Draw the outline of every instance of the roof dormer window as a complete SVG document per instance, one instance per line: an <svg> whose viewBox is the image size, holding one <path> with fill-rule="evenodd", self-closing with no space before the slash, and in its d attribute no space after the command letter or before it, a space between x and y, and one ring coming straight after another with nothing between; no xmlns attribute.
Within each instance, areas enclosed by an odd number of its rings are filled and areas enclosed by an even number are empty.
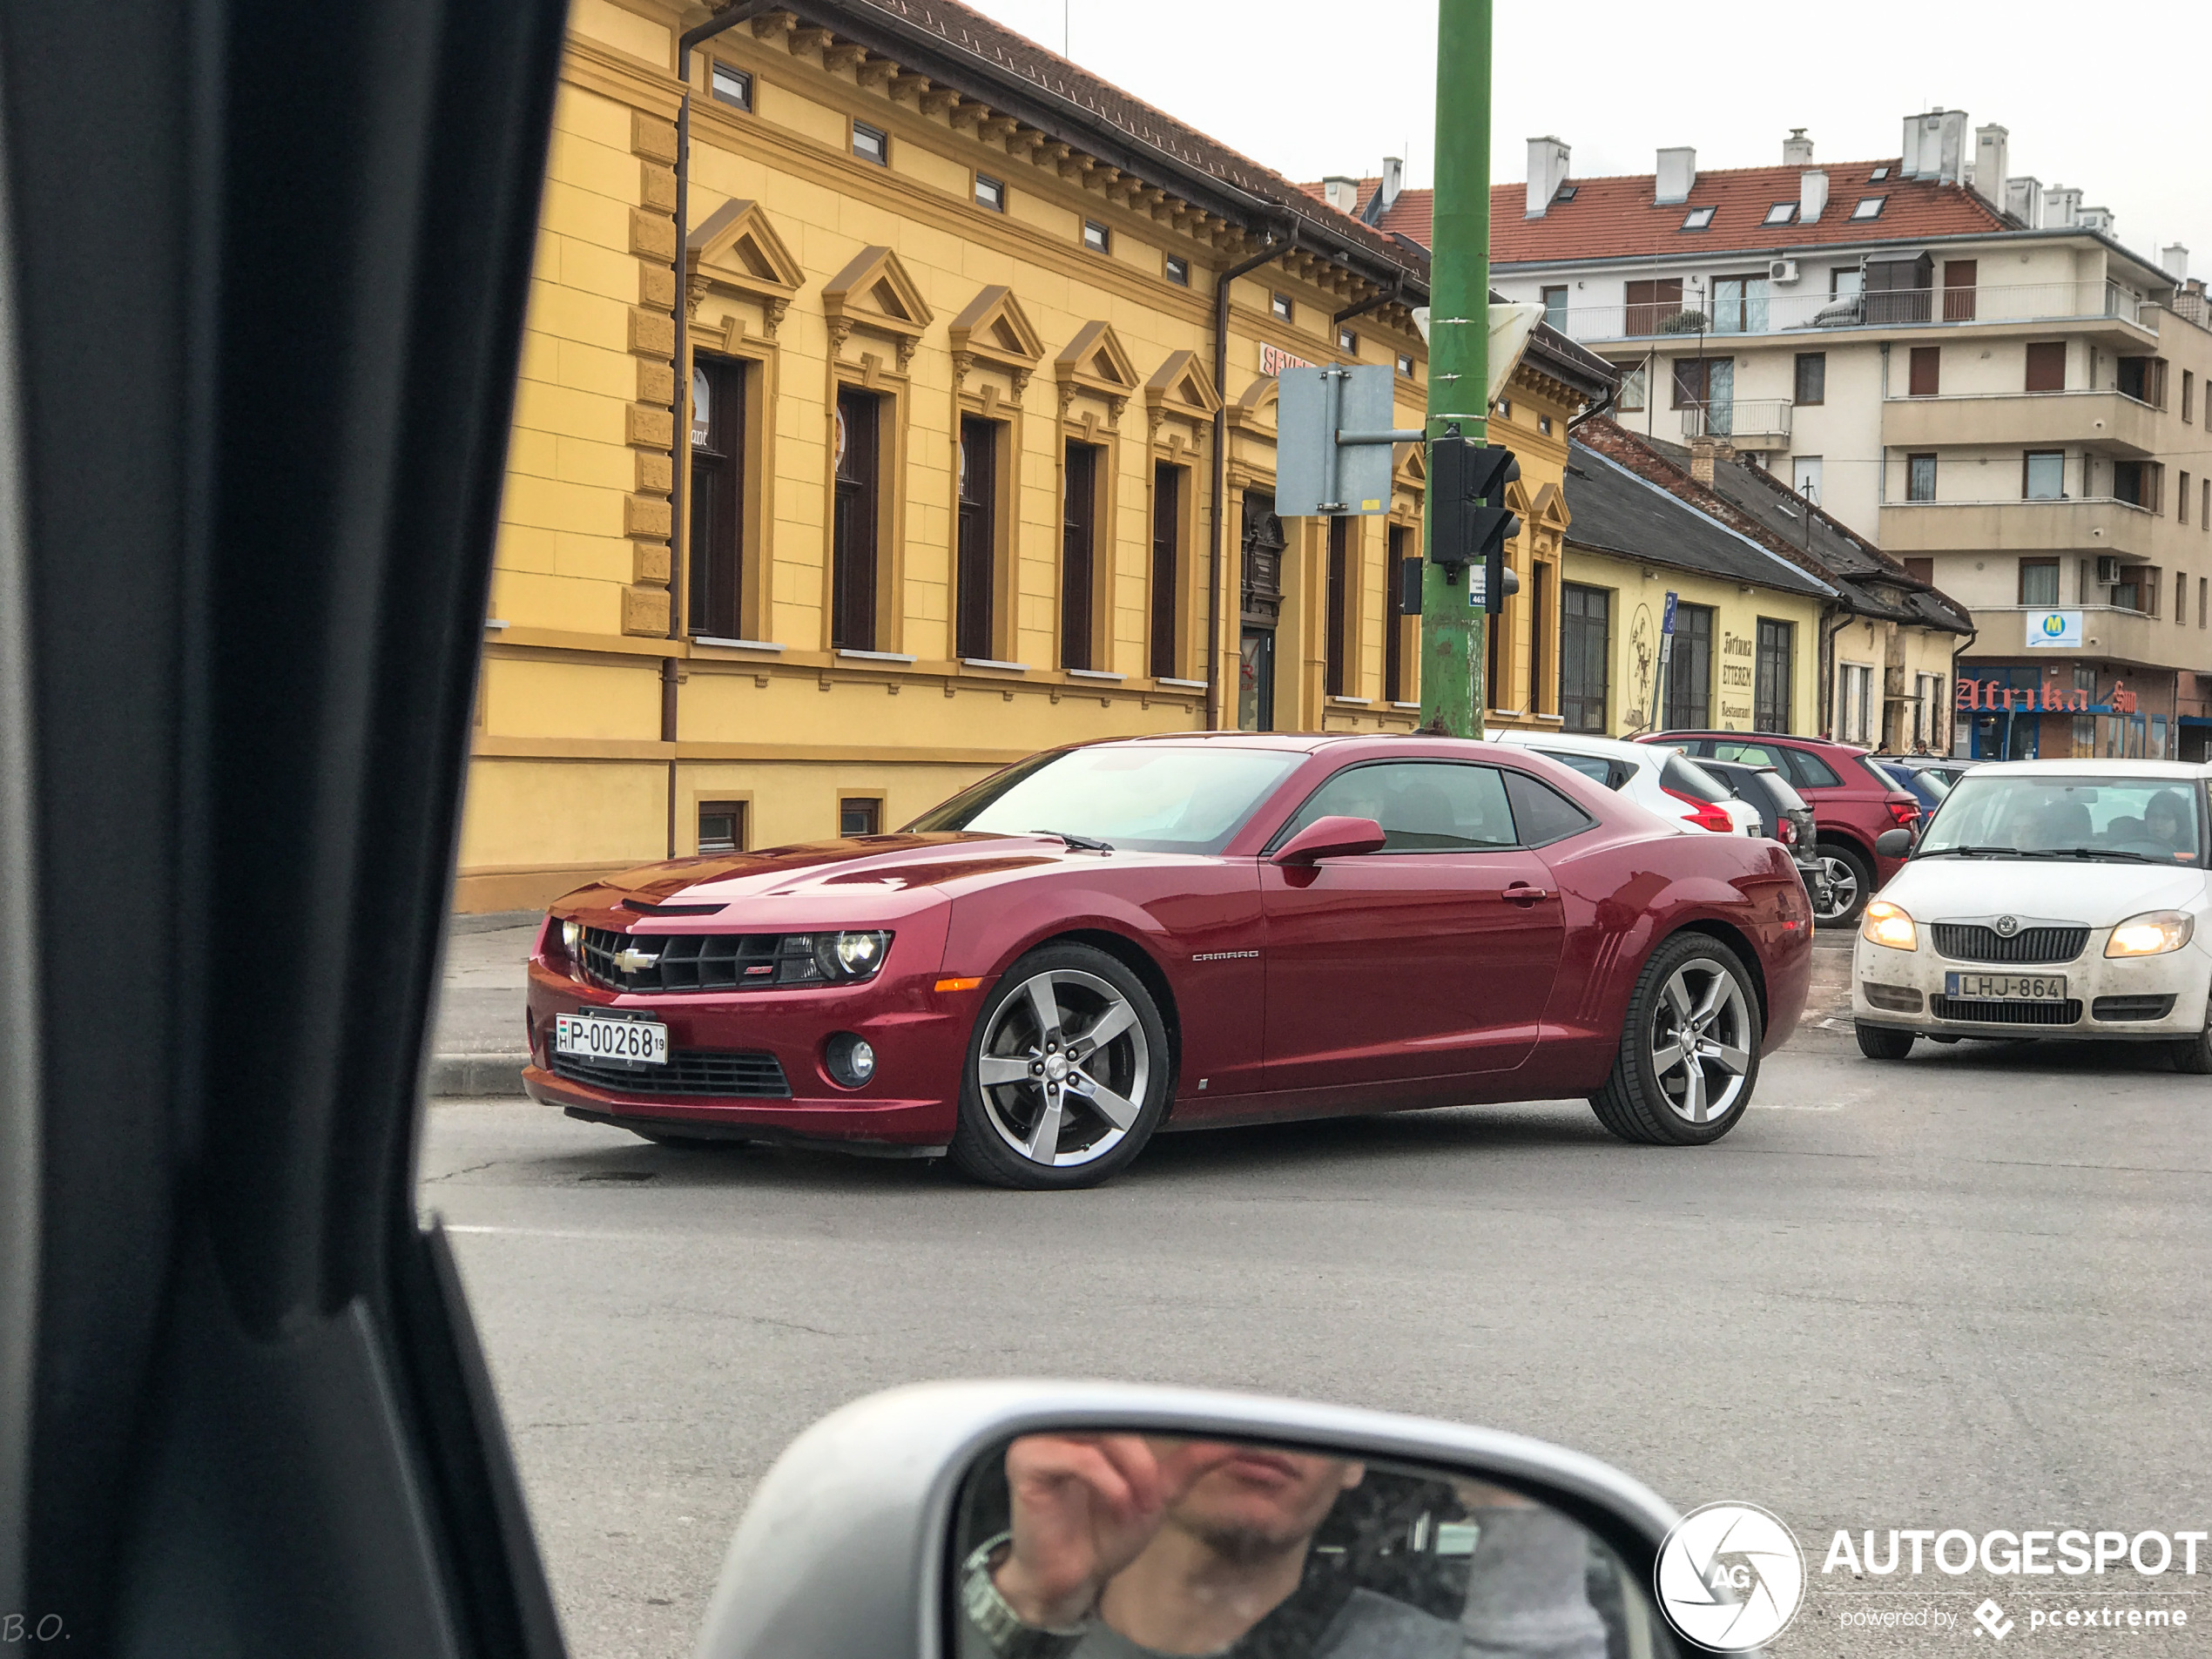
<svg viewBox="0 0 2212 1659"><path fill-rule="evenodd" d="M1698 206L1689 210L1681 227L1683 231L1702 231L1710 227L1716 210L1714 206Z"/></svg>
<svg viewBox="0 0 2212 1659"><path fill-rule="evenodd" d="M1794 202L1779 202L1770 206L1763 222L1766 226L1772 226L1790 224L1794 218L1797 205Z"/></svg>
<svg viewBox="0 0 2212 1659"><path fill-rule="evenodd" d="M1856 221L1871 220L1879 217L1886 201L1886 196L1870 196L1860 199L1853 209L1851 218Z"/></svg>
<svg viewBox="0 0 2212 1659"><path fill-rule="evenodd" d="M1891 170L1886 165L1874 169L1870 175L1869 183L1882 182L1888 179Z"/></svg>

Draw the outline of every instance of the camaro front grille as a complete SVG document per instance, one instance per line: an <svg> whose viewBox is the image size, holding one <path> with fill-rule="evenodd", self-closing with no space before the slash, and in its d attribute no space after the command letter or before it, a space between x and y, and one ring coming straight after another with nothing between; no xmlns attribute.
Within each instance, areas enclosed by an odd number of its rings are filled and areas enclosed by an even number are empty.
<svg viewBox="0 0 2212 1659"><path fill-rule="evenodd" d="M619 1095L656 1096L710 1096L785 1099L792 1094L780 1062L772 1055L762 1052L725 1052L672 1049L665 1066L631 1066L555 1054L552 1069L557 1076Z"/></svg>
<svg viewBox="0 0 2212 1659"><path fill-rule="evenodd" d="M2085 949L2090 930L2086 927L2043 927L2025 928L2007 939L1986 925L1936 923L1932 929L1936 950L1943 956L1954 961L2012 964L2056 964L2074 961Z"/></svg>
<svg viewBox="0 0 2212 1659"><path fill-rule="evenodd" d="M813 963L814 940L812 934L632 934L589 927L584 931L581 965L588 979L610 988L630 993L686 993L760 988L798 982L819 984L824 979Z"/></svg>
<svg viewBox="0 0 2212 1659"><path fill-rule="evenodd" d="M2061 1001L1975 1001L1937 995L1931 998L1932 1013L1939 1019L1973 1023L2028 1026L2069 1026L2080 1022L2083 1005L2078 999Z"/></svg>

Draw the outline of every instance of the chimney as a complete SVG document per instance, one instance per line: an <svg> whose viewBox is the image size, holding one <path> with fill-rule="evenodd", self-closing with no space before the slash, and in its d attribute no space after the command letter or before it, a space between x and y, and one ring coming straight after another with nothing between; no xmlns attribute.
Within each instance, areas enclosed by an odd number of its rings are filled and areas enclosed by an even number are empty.
<svg viewBox="0 0 2212 1659"><path fill-rule="evenodd" d="M1693 146L1663 148L1657 152L1655 202L1659 205L1683 203L1687 201L1696 182L1696 151Z"/></svg>
<svg viewBox="0 0 2212 1659"><path fill-rule="evenodd" d="M1527 142L1527 178L1526 217L1532 219L1543 217L1561 185L1567 179L1570 147L1554 136L1531 137Z"/></svg>
<svg viewBox="0 0 2212 1659"><path fill-rule="evenodd" d="M1716 446L1714 441L1707 436L1692 439L1691 448L1690 475L1696 482L1709 487L1714 484Z"/></svg>
<svg viewBox="0 0 2212 1659"><path fill-rule="evenodd" d="M1784 166L1809 166L1813 160L1814 148L1812 141L1806 137L1807 128L1794 128L1784 143L1783 149L1783 163Z"/></svg>
<svg viewBox="0 0 2212 1659"><path fill-rule="evenodd" d="M2022 176L2006 179L2005 209L2029 228L2039 228L2042 222L2043 192L2040 181L2032 176Z"/></svg>
<svg viewBox="0 0 2212 1659"><path fill-rule="evenodd" d="M2078 209L2074 221L2078 227L2103 233L2109 235L2114 233L2114 219L2109 209L2101 206L2085 206Z"/></svg>
<svg viewBox="0 0 2212 1659"><path fill-rule="evenodd" d="M2189 252L2186 245L2172 244L2161 249L2160 260L2161 268L2178 284L2185 283L2188 278Z"/></svg>
<svg viewBox="0 0 2212 1659"><path fill-rule="evenodd" d="M2077 222L2082 192L2079 188L2071 188L2055 184L2043 192L2042 228L2074 228Z"/></svg>
<svg viewBox="0 0 2212 1659"><path fill-rule="evenodd" d="M1810 169L1801 172L1800 179L1801 189L1799 219L1801 224L1815 223L1820 219L1827 203L1829 192L1829 176L1824 171Z"/></svg>
<svg viewBox="0 0 2212 1659"><path fill-rule="evenodd" d="M1329 204L1339 211L1349 214L1356 212L1359 204L1359 181L1341 175L1326 177L1323 181L1325 196Z"/></svg>
<svg viewBox="0 0 2212 1659"><path fill-rule="evenodd" d="M1918 181L1955 184L1962 181L1966 158L1964 155L1966 117L1964 111L1936 110L1904 118L1902 175Z"/></svg>
<svg viewBox="0 0 2212 1659"><path fill-rule="evenodd" d="M2008 129L2000 125L1989 124L1976 129L1974 156L1972 170L1973 187L1992 206L2002 210L2006 205L2008 175Z"/></svg>
<svg viewBox="0 0 2212 1659"><path fill-rule="evenodd" d="M1403 188L1404 162L1402 158L1386 157L1383 160L1379 193L1383 212L1386 212L1395 203Z"/></svg>

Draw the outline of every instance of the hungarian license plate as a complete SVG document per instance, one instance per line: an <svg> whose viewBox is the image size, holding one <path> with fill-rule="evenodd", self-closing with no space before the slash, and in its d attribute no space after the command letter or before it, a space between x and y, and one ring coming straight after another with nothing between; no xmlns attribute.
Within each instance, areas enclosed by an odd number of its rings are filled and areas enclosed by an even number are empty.
<svg viewBox="0 0 2212 1659"><path fill-rule="evenodd" d="M556 1053L575 1057L639 1066L667 1064L668 1058L668 1027L658 1022L623 1019L582 1014L556 1015L555 1044Z"/></svg>
<svg viewBox="0 0 2212 1659"><path fill-rule="evenodd" d="M2067 999L2067 980L2064 974L1986 974L1953 971L1946 974L1946 994L1950 998L1973 1001L2060 1001Z"/></svg>

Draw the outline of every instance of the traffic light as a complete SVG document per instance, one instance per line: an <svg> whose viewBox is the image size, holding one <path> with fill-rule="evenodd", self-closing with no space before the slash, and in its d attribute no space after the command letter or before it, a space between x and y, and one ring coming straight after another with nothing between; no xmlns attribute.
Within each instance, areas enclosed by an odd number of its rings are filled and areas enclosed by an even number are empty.
<svg viewBox="0 0 2212 1659"><path fill-rule="evenodd" d="M1434 502L1429 558L1456 571L1477 561L1486 564L1485 609L1494 614L1501 610L1509 587L1503 554L1504 543L1520 532L1520 520L1503 505L1506 487L1520 477L1519 462L1508 448L1481 445L1464 438L1447 436L1432 439L1429 447L1429 486Z"/></svg>

